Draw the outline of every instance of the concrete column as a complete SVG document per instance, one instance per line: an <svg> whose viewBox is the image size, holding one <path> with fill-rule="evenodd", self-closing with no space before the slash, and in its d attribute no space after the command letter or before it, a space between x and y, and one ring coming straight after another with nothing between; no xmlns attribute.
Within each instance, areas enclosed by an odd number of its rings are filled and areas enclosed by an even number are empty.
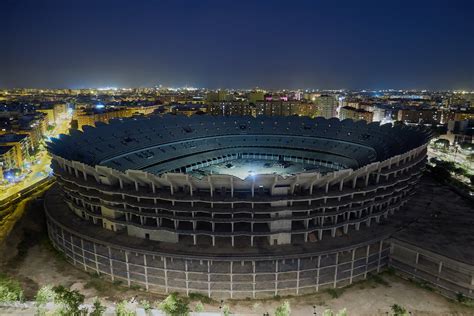
<svg viewBox="0 0 474 316"><path fill-rule="evenodd" d="M127 284L130 288L131 283L130 285L130 274L128 257L128 253L129 252L125 251L125 258L126 268L127 280Z"/></svg>
<svg viewBox="0 0 474 316"><path fill-rule="evenodd" d="M94 259L96 267L96 272L99 276L100 274L98 262L98 258L97 255L96 246L95 242L93 243Z"/></svg>
<svg viewBox="0 0 474 316"><path fill-rule="evenodd" d="M367 277L368 270L368 266L370 250L370 245L367 245L366 252L366 262L365 266L364 279L368 278Z"/></svg>
<svg viewBox="0 0 474 316"><path fill-rule="evenodd" d="M85 254L83 242L83 240L81 237L81 243L82 259L82 263L84 267L85 271L87 271L87 267L85 259Z"/></svg>
<svg viewBox="0 0 474 316"><path fill-rule="evenodd" d="M169 292L168 287L168 278L167 271L168 273L167 268L167 261L166 257L162 257L162 258L164 262L164 273L165 289L165 293L168 293Z"/></svg>
<svg viewBox="0 0 474 316"><path fill-rule="evenodd" d="M349 284L352 284L354 268L355 253L355 249L352 249L352 253L351 266L350 277Z"/></svg>
<svg viewBox="0 0 474 316"><path fill-rule="evenodd" d="M230 297L232 300L233 296L233 261L230 261ZM233 243L233 236L232 238L232 245Z"/></svg>
<svg viewBox="0 0 474 316"><path fill-rule="evenodd" d="M108 245L107 249L108 247L108 254L109 262L110 272L112 283L114 280L113 263L112 258L111 249Z"/></svg>
<svg viewBox="0 0 474 316"><path fill-rule="evenodd" d="M275 284L274 295L277 296L278 294L278 265L279 261L277 259L275 262L275 281L274 279Z"/></svg>
<svg viewBox="0 0 474 316"><path fill-rule="evenodd" d="M148 269L147 265L146 254L143 254L144 261L143 265L144 263L145 277L145 286L147 291L149 290L148 277Z"/></svg>
<svg viewBox="0 0 474 316"><path fill-rule="evenodd" d="M253 287L252 293L252 297L255 298L256 296L256 274L255 261L252 261L252 267L253 271L252 276L253 276L252 289Z"/></svg>
<svg viewBox="0 0 474 316"><path fill-rule="evenodd" d="M318 256L318 260L316 274L316 292L320 291L319 290L319 282L320 284L319 280L320 270L321 256Z"/></svg>
<svg viewBox="0 0 474 316"><path fill-rule="evenodd" d="M189 293L189 287L188 270L188 262L189 261L185 260L185 276L186 290L186 294L188 297Z"/></svg>
<svg viewBox="0 0 474 316"><path fill-rule="evenodd" d="M211 276L210 269L210 262L208 259L207 264L207 275L208 291L208 297L211 297L211 285L210 274Z"/></svg>

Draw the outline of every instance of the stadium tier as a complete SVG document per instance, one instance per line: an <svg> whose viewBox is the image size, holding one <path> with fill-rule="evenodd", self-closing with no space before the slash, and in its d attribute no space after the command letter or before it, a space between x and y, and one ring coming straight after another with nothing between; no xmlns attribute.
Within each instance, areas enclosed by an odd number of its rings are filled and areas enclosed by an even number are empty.
<svg viewBox="0 0 474 316"><path fill-rule="evenodd" d="M402 220L395 215L408 201L424 168L429 131L416 127L370 124L360 121L299 117L226 117L196 116L190 117L167 115L118 120L62 135L48 144L57 185L48 193L45 202L50 236L54 244L74 264L130 285L135 284L156 292L197 292L217 298L265 297L313 292L328 287L340 287L366 277L368 273L378 271L387 263L389 250L388 237L399 228Z"/></svg>

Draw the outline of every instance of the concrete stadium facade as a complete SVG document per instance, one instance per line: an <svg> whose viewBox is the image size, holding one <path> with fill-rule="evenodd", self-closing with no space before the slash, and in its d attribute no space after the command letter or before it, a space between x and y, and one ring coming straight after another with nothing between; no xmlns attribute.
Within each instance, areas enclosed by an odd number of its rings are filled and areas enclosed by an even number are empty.
<svg viewBox="0 0 474 316"><path fill-rule="evenodd" d="M156 117L117 121L63 136L49 144L57 185L48 195L45 203L51 240L75 264L130 285L137 284L151 291L164 292L197 292L214 297L225 298L263 297L313 292L326 287L340 287L366 277L368 273L378 271L387 264L390 251L388 239L398 225L391 219L408 201L424 168L429 134L421 129L389 125L367 124L359 122L291 117L190 117ZM273 174L252 175L244 179L224 174L210 174L200 178L192 177L188 172L207 165L241 158L286 161L324 166L326 172L304 171L285 177Z"/></svg>

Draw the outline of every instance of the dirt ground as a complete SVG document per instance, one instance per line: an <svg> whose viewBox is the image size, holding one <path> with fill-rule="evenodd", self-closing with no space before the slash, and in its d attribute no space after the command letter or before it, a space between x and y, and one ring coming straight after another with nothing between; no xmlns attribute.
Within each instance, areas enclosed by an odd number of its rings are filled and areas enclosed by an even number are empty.
<svg viewBox="0 0 474 316"><path fill-rule="evenodd" d="M33 299L37 289L44 285L62 285L78 290L85 295L87 304L96 296L100 297L107 305L112 305L119 300L135 297L137 301L144 299L154 302L164 298L160 295L147 293L139 289L131 289L103 280L99 277L90 275L74 267L52 248L48 240L41 208L41 201L32 204L25 217L15 228L9 239L0 252L0 271L7 274L21 282L27 299ZM436 293L420 287L415 283L402 279L393 273L384 273L379 277L375 277L347 288L330 293L324 292L298 297L262 300L227 301L223 303L230 306L231 311L239 315L261 315L268 311L272 315L275 308L288 298L294 315L321 315L324 310L329 308L335 311L346 308L349 315L384 315L391 314L390 305L397 304L403 306L414 315L474 315L474 309L459 304ZM205 311L219 311L220 301L205 305ZM12 312L0 309L0 315ZM190 307L194 306L196 302L191 302Z"/></svg>

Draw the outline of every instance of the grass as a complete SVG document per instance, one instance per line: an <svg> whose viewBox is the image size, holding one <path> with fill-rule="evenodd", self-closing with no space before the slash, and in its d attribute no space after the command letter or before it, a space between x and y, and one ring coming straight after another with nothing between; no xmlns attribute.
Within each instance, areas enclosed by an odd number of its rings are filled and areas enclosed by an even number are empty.
<svg viewBox="0 0 474 316"><path fill-rule="evenodd" d="M467 297L463 294L462 293L458 293L456 296L456 301L459 303L468 307L474 307L474 299Z"/></svg>
<svg viewBox="0 0 474 316"><path fill-rule="evenodd" d="M434 289L429 282L424 281L411 278L408 278L408 281L418 287L432 292L436 291Z"/></svg>
<svg viewBox="0 0 474 316"><path fill-rule="evenodd" d="M369 275L367 279L368 282L373 282L388 287L390 286L388 282L379 275L377 274L372 274L374 275Z"/></svg>
<svg viewBox="0 0 474 316"><path fill-rule="evenodd" d="M335 288L327 289L326 291L331 297L331 298L335 299L340 297L344 292L347 287L343 288Z"/></svg>
<svg viewBox="0 0 474 316"><path fill-rule="evenodd" d="M198 293L190 292L188 296L191 301L199 301L203 303L204 304L211 304L216 302L216 301L209 297L200 293Z"/></svg>
<svg viewBox="0 0 474 316"><path fill-rule="evenodd" d="M85 283L84 288L87 289L92 289L96 290L99 295L105 295L109 293L110 291L110 283L104 280L99 276L95 274L91 276L91 278Z"/></svg>

